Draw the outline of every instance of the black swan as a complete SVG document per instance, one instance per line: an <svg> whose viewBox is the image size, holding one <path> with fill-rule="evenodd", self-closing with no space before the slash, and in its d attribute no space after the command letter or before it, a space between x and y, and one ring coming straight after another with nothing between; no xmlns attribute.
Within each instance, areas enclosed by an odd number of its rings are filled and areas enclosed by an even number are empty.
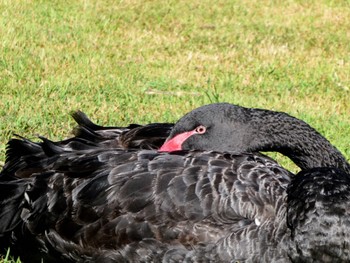
<svg viewBox="0 0 350 263"><path fill-rule="evenodd" d="M244 108L228 104L214 104L199 108L184 116L175 126L167 142L162 146L161 151L177 151L170 153L142 150L107 149L101 148L60 153L39 161L44 163L39 171L33 172L29 178L19 178L0 182L0 243L3 250L10 246L15 255L20 255L24 260L35 261L43 257L45 262L251 262L344 262L350 259L349 235L345 229L349 224L349 165L339 151L307 124L284 113ZM233 153L260 150L278 151L287 155L305 170L294 176L267 157L252 153ZM32 171L30 166L21 169Z"/></svg>

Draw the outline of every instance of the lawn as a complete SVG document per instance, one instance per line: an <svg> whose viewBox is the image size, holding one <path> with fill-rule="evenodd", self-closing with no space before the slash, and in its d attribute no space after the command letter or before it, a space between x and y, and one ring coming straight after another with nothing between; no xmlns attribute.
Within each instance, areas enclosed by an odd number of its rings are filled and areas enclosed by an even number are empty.
<svg viewBox="0 0 350 263"><path fill-rule="evenodd" d="M129 123L174 122L185 113L196 107L213 102L228 102L248 107L257 107L287 112L306 121L324 135L350 159L350 44L350 1L264 1L194 0L190 1L134 1L97 0L63 1L34 1L0 0L0 132L0 165L4 163L6 142L16 133L31 138L39 134L56 140L69 137L74 123L69 113L80 108L100 125L125 125ZM291 163L278 156L281 163L294 171Z"/></svg>

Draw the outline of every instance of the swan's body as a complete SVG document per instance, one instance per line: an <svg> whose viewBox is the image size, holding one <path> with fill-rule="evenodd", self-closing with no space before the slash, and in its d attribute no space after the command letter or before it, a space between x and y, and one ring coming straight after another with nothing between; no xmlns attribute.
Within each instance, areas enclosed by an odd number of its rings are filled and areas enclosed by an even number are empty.
<svg viewBox="0 0 350 263"><path fill-rule="evenodd" d="M151 262L169 250L178 249L184 258L191 255L194 247L201 250L201 242L207 250L214 244L221 243L221 249L214 251L212 257L219 261L229 261L233 252L224 244L236 230L240 232L246 228L258 232L257 221L264 225L273 224L279 212L275 210L283 201L283 194L290 180L289 173L267 158L254 155L235 155L205 152L196 152L171 155L148 151L128 152L116 150L96 150L86 155L82 152L69 153L52 159L48 164L50 169L34 178L1 185L8 190L19 185L26 191L21 208L21 215L6 228L11 228L26 221L25 225L29 230L22 238L21 233L23 227L17 227L14 236L16 240L25 240L31 231L45 250L53 246L66 257L75 261L82 258L103 257L106 251L113 254L112 258L119 261L120 253L132 262L141 260L142 255L126 255L128 250L153 244L146 258ZM247 257L251 251L237 253L237 259ZM13 207L8 207L9 211L18 213L17 202ZM270 241L270 247L275 247L277 243ZM247 193L248 189L254 192L253 196ZM231 249L240 248L233 243ZM268 251L266 257L270 256L274 252ZM13 249L25 248L24 244ZM256 193L259 188L262 193Z"/></svg>
<svg viewBox="0 0 350 263"><path fill-rule="evenodd" d="M30 260L35 255L47 262L77 261L106 262L312 262L345 262L350 260L350 231L345 231L349 223L349 165L341 154L324 138L304 122L282 113L244 108L227 104L215 104L202 107L188 114L177 123L162 150L180 147L184 151L169 153L150 151L98 148L71 151L55 150L56 154L38 161L40 168L25 178L13 177L0 183L0 225L1 245L3 249L10 245L14 253ZM294 176L267 157L257 154L232 152L268 150L282 151L306 171ZM17 161L23 173L30 173L33 164L22 159ZM322 235L303 231L313 229L328 229L332 232ZM16 162L13 162L13 170L5 169L2 173L2 178L10 178L9 171L16 171ZM53 145L47 142L48 152ZM330 166L326 168L311 169L320 166ZM187 151L195 148L201 151Z"/></svg>

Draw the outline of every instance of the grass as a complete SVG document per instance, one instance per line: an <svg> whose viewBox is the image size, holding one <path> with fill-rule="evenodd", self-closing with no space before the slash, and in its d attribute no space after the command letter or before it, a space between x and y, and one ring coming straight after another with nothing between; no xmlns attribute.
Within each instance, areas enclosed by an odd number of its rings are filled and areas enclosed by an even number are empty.
<svg viewBox="0 0 350 263"><path fill-rule="evenodd" d="M10 256L10 250L9 248L5 256L4 257L0 257L0 262L5 263L21 263L20 259L19 258L15 259L17 260L13 259L14 258Z"/></svg>
<svg viewBox="0 0 350 263"><path fill-rule="evenodd" d="M185 1L137 1L91 0L69 1L36 1L0 0L0 96L0 163L4 161L5 144L15 133L32 138L39 134L54 139L61 139L69 136L74 124L68 113L80 108L101 125L123 125L134 122L138 123L174 121L193 108L212 102L225 101L249 107L258 107L287 112L306 121L320 131L350 159L350 56L349 36L350 38L350 1L256 1ZM282 164L294 169L291 164L282 157L278 157Z"/></svg>

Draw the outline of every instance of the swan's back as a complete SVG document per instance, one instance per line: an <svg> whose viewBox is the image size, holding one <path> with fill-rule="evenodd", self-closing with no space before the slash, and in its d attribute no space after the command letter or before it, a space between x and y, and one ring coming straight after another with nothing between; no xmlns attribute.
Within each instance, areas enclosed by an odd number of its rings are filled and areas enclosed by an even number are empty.
<svg viewBox="0 0 350 263"><path fill-rule="evenodd" d="M197 152L170 154L160 154L154 151L127 151L102 149L88 152L80 151L53 156L47 163L48 169L28 179L2 183L0 189L17 186L18 196L10 207L2 203L0 216L3 235L14 242L14 249L25 258L27 254L33 256L33 249L26 250L25 240L36 239L43 251L58 253L63 256L57 261L63 260L110 259L119 261L123 258L131 262L140 261L174 260L187 258L196 261L207 259L224 262L229 262L232 258L241 259L250 259L260 257L283 257L284 252L278 251L275 237L278 233L268 237L263 235L266 225L274 225L283 204L285 190L289 182L290 174L270 159L263 156L251 154L243 155ZM12 213L11 221L5 211L21 211ZM23 241L20 247L16 245L17 240ZM45 258L48 253L37 253Z"/></svg>

